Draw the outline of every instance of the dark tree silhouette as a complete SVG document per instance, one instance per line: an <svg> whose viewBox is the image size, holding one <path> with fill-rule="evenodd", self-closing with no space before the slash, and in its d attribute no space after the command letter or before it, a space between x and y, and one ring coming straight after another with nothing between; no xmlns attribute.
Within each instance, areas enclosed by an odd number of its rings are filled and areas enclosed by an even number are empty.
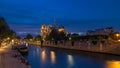
<svg viewBox="0 0 120 68"><path fill-rule="evenodd" d="M35 36L34 40L37 41L43 40L42 39L40 35L36 35L38 36Z"/></svg>
<svg viewBox="0 0 120 68"><path fill-rule="evenodd" d="M14 38L16 35L16 33L12 30L10 28L3 17L0 17L0 39L2 39L8 37Z"/></svg>
<svg viewBox="0 0 120 68"><path fill-rule="evenodd" d="M31 34L27 34L25 38L26 39L31 40L29 39L33 39L33 36Z"/></svg>
<svg viewBox="0 0 120 68"><path fill-rule="evenodd" d="M57 40L58 36L58 33L56 29L53 29L49 35L52 39Z"/></svg>
<svg viewBox="0 0 120 68"><path fill-rule="evenodd" d="M49 35L49 37L48 35L49 39L58 40L66 40L67 38L65 33L64 32L60 32L56 29L53 29Z"/></svg>

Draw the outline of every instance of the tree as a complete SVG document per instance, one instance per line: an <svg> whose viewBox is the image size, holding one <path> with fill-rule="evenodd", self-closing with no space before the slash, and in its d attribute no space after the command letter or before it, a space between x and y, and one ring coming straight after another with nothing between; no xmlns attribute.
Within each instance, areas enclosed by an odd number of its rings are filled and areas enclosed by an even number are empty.
<svg viewBox="0 0 120 68"><path fill-rule="evenodd" d="M38 36L35 36L34 40L37 41L43 40L42 39L40 35L36 35Z"/></svg>
<svg viewBox="0 0 120 68"><path fill-rule="evenodd" d="M63 32L58 32L58 40L67 40L67 37L65 33Z"/></svg>
<svg viewBox="0 0 120 68"><path fill-rule="evenodd" d="M52 39L57 40L58 34L57 29L53 29L50 33L49 35Z"/></svg>
<svg viewBox="0 0 120 68"><path fill-rule="evenodd" d="M46 38L46 40L52 40L52 37L49 35L47 35Z"/></svg>
<svg viewBox="0 0 120 68"><path fill-rule="evenodd" d="M19 36L17 36L16 39L23 39Z"/></svg>
<svg viewBox="0 0 120 68"><path fill-rule="evenodd" d="M13 38L13 35L15 38L16 34L13 30L10 29L10 28L7 23L6 23L4 18L2 17L0 17L0 39L3 39L7 37Z"/></svg>
<svg viewBox="0 0 120 68"><path fill-rule="evenodd" d="M59 40L66 40L67 38L65 32L60 32L56 29L53 29L49 35L50 36L47 36L48 39Z"/></svg>
<svg viewBox="0 0 120 68"><path fill-rule="evenodd" d="M26 39L31 40L29 39L33 39L33 36L31 34L27 34L25 38Z"/></svg>
<svg viewBox="0 0 120 68"><path fill-rule="evenodd" d="M71 40L79 40L79 34L74 33L74 34L71 35Z"/></svg>

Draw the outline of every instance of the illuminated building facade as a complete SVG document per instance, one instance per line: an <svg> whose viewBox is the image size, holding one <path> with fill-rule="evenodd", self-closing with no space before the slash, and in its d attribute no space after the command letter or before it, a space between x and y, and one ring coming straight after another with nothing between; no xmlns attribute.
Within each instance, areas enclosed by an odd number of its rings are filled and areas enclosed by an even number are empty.
<svg viewBox="0 0 120 68"><path fill-rule="evenodd" d="M66 31L64 27L65 26L61 26L57 27L56 24L56 19L54 17L54 25L53 26L51 25L47 25L43 24L41 25L41 29L40 30L42 39L45 40L46 36L50 34L50 33L53 29L57 29L58 32L62 32L66 33Z"/></svg>
<svg viewBox="0 0 120 68"><path fill-rule="evenodd" d="M41 27L41 36L44 41L47 33L47 28L45 24L44 23Z"/></svg>
<svg viewBox="0 0 120 68"><path fill-rule="evenodd" d="M53 26L49 25L47 27L47 34L50 34L51 30L52 32L52 27Z"/></svg>
<svg viewBox="0 0 120 68"><path fill-rule="evenodd" d="M46 37L46 35L49 35L52 30L52 26L51 25L47 25L43 24L41 26L41 36L44 41Z"/></svg>
<svg viewBox="0 0 120 68"><path fill-rule="evenodd" d="M66 33L66 31L64 27L65 26L62 26L58 27L58 32L62 32Z"/></svg>

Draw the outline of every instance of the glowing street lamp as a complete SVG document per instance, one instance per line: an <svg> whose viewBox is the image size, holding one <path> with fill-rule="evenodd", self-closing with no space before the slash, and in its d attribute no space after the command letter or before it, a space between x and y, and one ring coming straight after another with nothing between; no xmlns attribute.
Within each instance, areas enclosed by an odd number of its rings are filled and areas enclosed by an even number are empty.
<svg viewBox="0 0 120 68"><path fill-rule="evenodd" d="M120 34L118 32L116 35L117 39L120 37Z"/></svg>
<svg viewBox="0 0 120 68"><path fill-rule="evenodd" d="M118 34L115 35L118 37L120 36L119 34Z"/></svg>

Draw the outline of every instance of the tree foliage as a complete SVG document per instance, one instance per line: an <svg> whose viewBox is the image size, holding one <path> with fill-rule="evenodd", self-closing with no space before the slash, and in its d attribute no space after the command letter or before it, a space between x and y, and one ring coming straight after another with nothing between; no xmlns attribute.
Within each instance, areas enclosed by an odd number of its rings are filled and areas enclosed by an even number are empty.
<svg viewBox="0 0 120 68"><path fill-rule="evenodd" d="M52 40L52 36L48 35L46 36L46 40Z"/></svg>
<svg viewBox="0 0 120 68"><path fill-rule="evenodd" d="M17 36L16 39L23 39L19 36Z"/></svg>
<svg viewBox="0 0 120 68"><path fill-rule="evenodd" d="M65 32L61 32L63 31L59 32L57 29L53 29L49 35L48 34L47 39L51 40L49 39L54 40L66 40L67 37L66 36Z"/></svg>
<svg viewBox="0 0 120 68"><path fill-rule="evenodd" d="M71 34L71 40L79 40L79 34L73 33L75 34Z"/></svg>
<svg viewBox="0 0 120 68"><path fill-rule="evenodd" d="M33 36L31 34L27 34L25 38L26 39L31 40L29 39L33 39Z"/></svg>
<svg viewBox="0 0 120 68"><path fill-rule="evenodd" d="M41 40L41 36L40 35L36 35L38 36L35 36L34 40L36 41L40 41Z"/></svg>
<svg viewBox="0 0 120 68"><path fill-rule="evenodd" d="M0 17L0 39L3 39L7 37L14 38L16 35L16 33L12 30L10 28L7 23L6 23L4 18L2 17Z"/></svg>

